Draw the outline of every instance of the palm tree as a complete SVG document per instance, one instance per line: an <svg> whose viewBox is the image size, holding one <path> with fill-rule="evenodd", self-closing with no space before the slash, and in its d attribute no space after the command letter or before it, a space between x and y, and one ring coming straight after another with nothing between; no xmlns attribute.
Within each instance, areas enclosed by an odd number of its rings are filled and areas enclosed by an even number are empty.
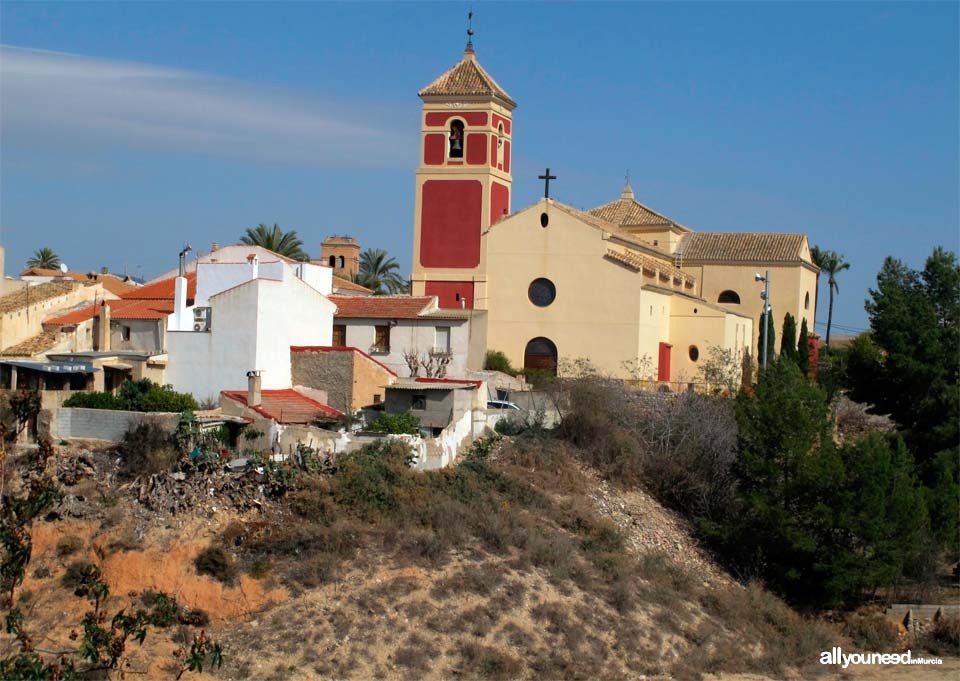
<svg viewBox="0 0 960 681"><path fill-rule="evenodd" d="M240 240L242 244L260 246L283 256L301 261L309 260L309 256L303 249L303 242L299 239L294 229L284 233L276 222L271 229L261 222L254 228L247 228Z"/></svg>
<svg viewBox="0 0 960 681"><path fill-rule="evenodd" d="M407 292L407 283L402 277L399 271L400 264L383 249L366 249L360 256L360 271L353 277L354 282L373 290L376 295L403 293Z"/></svg>
<svg viewBox="0 0 960 681"><path fill-rule="evenodd" d="M839 293L836 277L838 273L850 268L850 264L844 261L843 256L835 251L822 249L818 245L811 249L811 257L815 265L828 274L829 300L828 317L826 329L826 347L830 347L830 336L832 321L832 312L834 300L834 292Z"/></svg>
<svg viewBox="0 0 960 681"><path fill-rule="evenodd" d="M61 262L59 257L51 248L43 247L34 252L33 256L27 260L27 267L32 268L55 269L60 267Z"/></svg>

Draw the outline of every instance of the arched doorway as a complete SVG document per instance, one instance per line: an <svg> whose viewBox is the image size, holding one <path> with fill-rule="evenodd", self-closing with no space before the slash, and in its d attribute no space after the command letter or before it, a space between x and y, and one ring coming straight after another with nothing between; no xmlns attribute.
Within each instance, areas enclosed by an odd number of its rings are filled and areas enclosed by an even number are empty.
<svg viewBox="0 0 960 681"><path fill-rule="evenodd" d="M557 362L558 358L557 349L554 343L548 339L543 337L538 337L529 341L526 346L524 356L524 369L529 369L544 370L556 375L557 371Z"/></svg>

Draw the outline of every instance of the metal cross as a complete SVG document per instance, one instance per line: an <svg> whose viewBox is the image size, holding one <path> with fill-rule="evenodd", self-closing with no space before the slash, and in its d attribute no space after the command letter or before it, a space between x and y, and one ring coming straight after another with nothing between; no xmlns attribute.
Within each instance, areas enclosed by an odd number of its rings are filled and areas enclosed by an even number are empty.
<svg viewBox="0 0 960 681"><path fill-rule="evenodd" d="M545 180L545 192L544 197L549 199L549 184L551 179L557 179L556 175L551 175L549 167L548 166L544 175L538 176L538 179Z"/></svg>

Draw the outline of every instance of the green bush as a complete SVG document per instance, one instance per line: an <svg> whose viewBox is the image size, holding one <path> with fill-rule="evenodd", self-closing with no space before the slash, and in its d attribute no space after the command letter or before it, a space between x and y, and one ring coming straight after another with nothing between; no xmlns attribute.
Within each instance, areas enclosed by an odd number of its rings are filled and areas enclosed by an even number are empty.
<svg viewBox="0 0 960 681"><path fill-rule="evenodd" d="M194 562L198 574L203 574L208 575L222 582L231 582L236 573L236 567L230 559L226 552L218 547L211 546L201 551L196 557Z"/></svg>
<svg viewBox="0 0 960 681"><path fill-rule="evenodd" d="M171 386L161 386L148 379L143 379L138 381L126 381L120 388L117 395L107 392L87 392L74 394L64 402L64 407L151 412L180 412L198 410L198 405L192 395L185 393L176 393Z"/></svg>
<svg viewBox="0 0 960 681"><path fill-rule="evenodd" d="M392 434L418 434L419 430L419 418L409 413L394 414L383 412L376 420L369 424L368 429L373 432Z"/></svg>
<svg viewBox="0 0 960 681"><path fill-rule="evenodd" d="M870 613L854 613L847 618L843 627L843 633L851 639L855 647L859 650L870 652L896 652L898 645L898 627L879 612Z"/></svg>
<svg viewBox="0 0 960 681"><path fill-rule="evenodd" d="M485 357L484 368L486 370L501 372L511 376L516 376L519 372L514 369L508 357L502 351L492 350L488 350Z"/></svg>
<svg viewBox="0 0 960 681"><path fill-rule="evenodd" d="M73 395L64 402L63 406L69 408L84 408L114 410L122 410L126 409L125 403L119 398L111 393L103 392L81 392Z"/></svg>
<svg viewBox="0 0 960 681"><path fill-rule="evenodd" d="M375 517L398 508L401 489L410 483L412 455L410 449L401 443L387 441L368 446L338 458L337 467L333 482L333 495L337 502L352 509L363 517Z"/></svg>

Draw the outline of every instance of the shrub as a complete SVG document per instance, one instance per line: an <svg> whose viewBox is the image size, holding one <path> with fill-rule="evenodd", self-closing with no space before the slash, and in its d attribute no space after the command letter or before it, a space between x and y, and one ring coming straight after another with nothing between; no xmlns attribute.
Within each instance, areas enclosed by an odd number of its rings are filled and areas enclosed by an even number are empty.
<svg viewBox="0 0 960 681"><path fill-rule="evenodd" d="M67 535L58 539L56 546L56 552L58 557L62 557L70 555L80 550L83 546L83 541L81 538L74 535Z"/></svg>
<svg viewBox="0 0 960 681"><path fill-rule="evenodd" d="M369 424L368 429L373 432L392 434L418 434L420 421L418 417L409 413L393 414L384 412L375 420Z"/></svg>
<svg viewBox="0 0 960 681"><path fill-rule="evenodd" d="M228 582L232 581L236 573L236 567L225 552L218 547L210 547L205 548L199 553L195 559L194 563L198 574L203 574L208 575L222 582Z"/></svg>
<svg viewBox="0 0 960 681"><path fill-rule="evenodd" d="M843 633L850 638L857 649L869 652L894 652L898 646L898 627L879 612L864 612L862 613L854 613L847 617L843 627Z"/></svg>
<svg viewBox="0 0 960 681"><path fill-rule="evenodd" d="M100 579L101 573L98 567L86 561L75 561L68 566L65 573L61 579L62 585L66 588L81 596L85 595L88 587L95 582Z"/></svg>
<svg viewBox="0 0 960 681"><path fill-rule="evenodd" d="M411 473L409 468L412 458L411 450L400 442L380 442L339 457L333 481L334 485L333 494L337 502L351 509L363 517L372 518L398 508L401 489L409 484Z"/></svg>
<svg viewBox="0 0 960 681"><path fill-rule="evenodd" d="M155 626L163 628L171 626L177 621L179 609L176 599L169 596L162 592L154 592L148 591L143 593L142 598L144 605L151 609L150 618L150 623Z"/></svg>
<svg viewBox="0 0 960 681"><path fill-rule="evenodd" d="M514 369L508 357L502 351L492 350L488 350L485 357L484 368L485 370L501 372L511 376L516 376L519 372Z"/></svg>
<svg viewBox="0 0 960 681"><path fill-rule="evenodd" d="M117 395L107 392L86 392L74 394L64 402L64 407L69 407L148 412L181 412L198 410L198 404L191 394L175 392L171 386L161 386L147 379L136 381L127 381L122 384Z"/></svg>
<svg viewBox="0 0 960 681"><path fill-rule="evenodd" d="M925 636L924 641L925 647L935 654L955 656L960 655L960 617L954 616L942 616L935 620L933 626Z"/></svg>
<svg viewBox="0 0 960 681"><path fill-rule="evenodd" d="M170 471L176 463L179 456L173 436L155 424L147 422L126 433L120 447L121 454L120 473L126 477L147 476Z"/></svg>
<svg viewBox="0 0 960 681"><path fill-rule="evenodd" d="M63 404L64 407L71 408L84 408L114 410L124 410L127 406L122 400L111 393L105 392L81 392L70 396Z"/></svg>

